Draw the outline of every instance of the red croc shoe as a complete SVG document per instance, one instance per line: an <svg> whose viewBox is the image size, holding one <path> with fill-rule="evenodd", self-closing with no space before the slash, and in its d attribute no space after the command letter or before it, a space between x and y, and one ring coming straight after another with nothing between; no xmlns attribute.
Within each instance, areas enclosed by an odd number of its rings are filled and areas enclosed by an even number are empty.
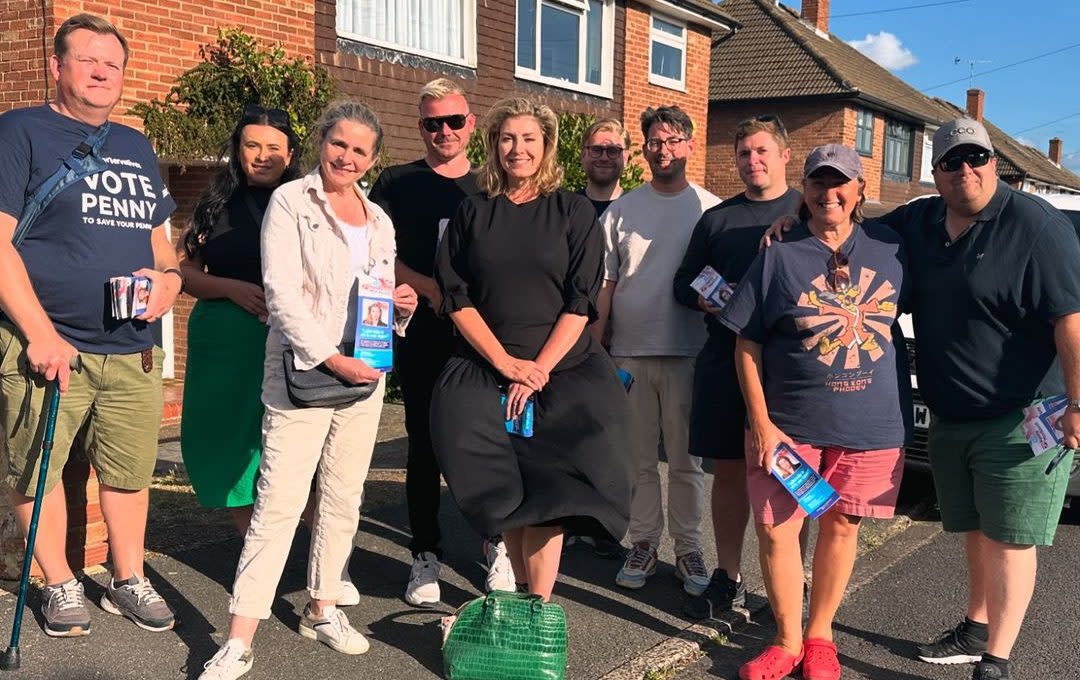
<svg viewBox="0 0 1080 680"><path fill-rule="evenodd" d="M809 638L804 641L802 676L804 680L841 680L841 667L838 659L836 646L833 642L818 638Z"/></svg>
<svg viewBox="0 0 1080 680"><path fill-rule="evenodd" d="M793 655L781 647L772 644L764 650L761 654L741 666L739 672L739 680L781 680L793 672L803 660L803 654Z"/></svg>

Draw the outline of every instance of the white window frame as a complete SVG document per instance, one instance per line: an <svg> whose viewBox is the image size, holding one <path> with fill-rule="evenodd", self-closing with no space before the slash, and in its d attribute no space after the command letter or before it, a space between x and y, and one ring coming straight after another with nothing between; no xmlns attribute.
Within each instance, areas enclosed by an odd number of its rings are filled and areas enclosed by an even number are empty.
<svg viewBox="0 0 1080 680"><path fill-rule="evenodd" d="M415 47L377 39L360 34L347 31L342 28L340 17L346 5L346 0L335 0L335 29L338 37L391 50L420 56L443 62L474 68L477 64L477 27L476 0L459 0L462 6L463 58L424 50Z"/></svg>
<svg viewBox="0 0 1080 680"><path fill-rule="evenodd" d="M686 64L688 48L688 27L686 22L661 13L652 11L649 18L650 30L649 47L648 82L651 84L679 91L686 92ZM682 79L673 79L652 73L653 53L653 45L654 41L681 51L682 61L680 71ZM658 29L654 25L654 18L682 28L682 39Z"/></svg>
<svg viewBox="0 0 1080 680"><path fill-rule="evenodd" d="M938 128L928 125L923 128L923 138L919 180L923 183L934 183L934 179L932 173L932 139L934 134Z"/></svg>
<svg viewBox="0 0 1080 680"><path fill-rule="evenodd" d="M601 0L603 15L602 19L601 76L599 85L587 82L585 77L588 28L585 13L588 7L588 0L516 0L515 5L515 42L514 49L515 77L555 87L598 96L610 99L613 95L613 81L615 5L614 0ZM576 11L580 13L579 34L579 81L573 82L543 75L540 71L541 21L543 5L549 5L565 11ZM534 31L535 43L534 68L523 67L517 64L519 30L517 26L518 5L523 2L532 3L535 7L534 13L535 21Z"/></svg>

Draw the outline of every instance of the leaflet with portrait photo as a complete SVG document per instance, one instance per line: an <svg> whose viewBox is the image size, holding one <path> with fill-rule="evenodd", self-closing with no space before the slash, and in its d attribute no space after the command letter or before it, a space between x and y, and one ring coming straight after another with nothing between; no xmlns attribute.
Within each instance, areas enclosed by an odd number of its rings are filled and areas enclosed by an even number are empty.
<svg viewBox="0 0 1080 680"><path fill-rule="evenodd" d="M702 296L711 305L718 308L723 308L730 299L734 292L734 288L725 280L723 276L710 266L706 266L689 285Z"/></svg>
<svg viewBox="0 0 1080 680"><path fill-rule="evenodd" d="M782 442L775 448L773 463L770 472L794 498L810 518L817 518L829 509L840 499L839 495L827 481L793 449Z"/></svg>
<svg viewBox="0 0 1080 680"><path fill-rule="evenodd" d="M362 360L374 369L385 373L393 369L393 313L392 284L388 285L376 281L370 284L361 286L357 298L357 320L353 356Z"/></svg>
<svg viewBox="0 0 1080 680"><path fill-rule="evenodd" d="M1067 408L1068 400L1064 394L1044 399L1023 409L1024 416L1023 429L1025 436L1031 447L1033 455L1037 456L1060 445L1063 439L1063 434L1056 424Z"/></svg>

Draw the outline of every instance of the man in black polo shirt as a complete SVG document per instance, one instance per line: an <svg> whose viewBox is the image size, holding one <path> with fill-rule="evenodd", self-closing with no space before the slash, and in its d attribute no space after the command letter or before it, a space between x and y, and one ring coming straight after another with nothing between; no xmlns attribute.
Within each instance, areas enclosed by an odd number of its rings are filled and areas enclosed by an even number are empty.
<svg viewBox="0 0 1080 680"><path fill-rule="evenodd" d="M428 303L419 305L412 319L406 337L402 338L395 351L395 368L402 387L409 444L406 478L406 491L410 525L413 537L409 547L414 559L404 599L412 605L430 605L440 602L441 536L438 515L441 491L440 471L432 449L429 427L429 414L433 387L454 346L452 324L435 314L442 301L439 289L432 277L436 250L443 233L464 198L480 192L465 151L476 122L461 88L449 79L437 79L425 85L420 94L418 130L428 152L423 159L384 169L370 191L370 198L384 209L392 219L396 231L397 257L395 271L397 282L410 284ZM488 589L514 590L513 570L501 540L493 540L485 550L489 562Z"/></svg>
<svg viewBox="0 0 1080 680"><path fill-rule="evenodd" d="M1013 189L996 178L996 161L986 129L976 120L962 118L943 125L934 135L932 163L939 196L905 205L882 218L904 236L909 256L919 387L933 415L929 436L929 453L945 531L966 533L969 596L965 620L938 640L919 647L918 658L936 664L977 662L972 677L977 680L1008 678L1008 659L1030 601L1036 574L1036 546L1052 544L1074 454L1070 451L1051 473L1046 470L1055 450L1034 457L1022 431L1022 409L1046 393L1043 384L1058 356L1070 405L1060 424L1066 448L1080 447L1080 244L1068 219L1041 199Z"/></svg>

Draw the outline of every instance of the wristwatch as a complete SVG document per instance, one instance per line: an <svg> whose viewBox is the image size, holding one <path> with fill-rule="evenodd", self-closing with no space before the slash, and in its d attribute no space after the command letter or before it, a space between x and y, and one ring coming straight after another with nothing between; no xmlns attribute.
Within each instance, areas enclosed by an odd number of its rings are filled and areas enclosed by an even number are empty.
<svg viewBox="0 0 1080 680"><path fill-rule="evenodd" d="M1069 398L1067 401L1067 408L1073 410L1080 411L1080 398Z"/></svg>

